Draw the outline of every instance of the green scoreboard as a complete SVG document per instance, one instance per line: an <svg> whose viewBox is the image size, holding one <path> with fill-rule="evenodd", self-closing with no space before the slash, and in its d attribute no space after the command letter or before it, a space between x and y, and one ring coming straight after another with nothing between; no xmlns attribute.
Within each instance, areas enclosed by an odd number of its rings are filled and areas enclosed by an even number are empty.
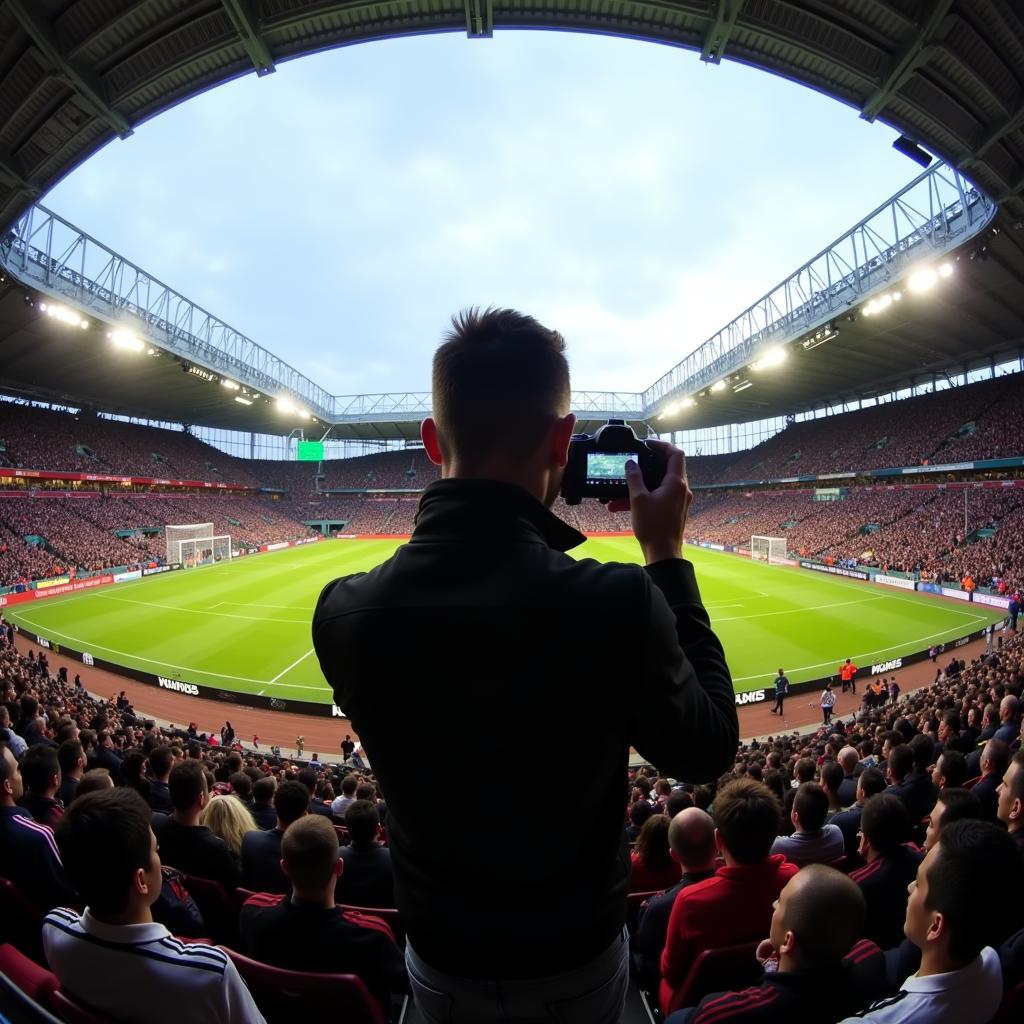
<svg viewBox="0 0 1024 1024"><path fill-rule="evenodd" d="M322 441L303 440L299 440L297 447L297 460L318 462L323 460L324 456L324 445Z"/></svg>

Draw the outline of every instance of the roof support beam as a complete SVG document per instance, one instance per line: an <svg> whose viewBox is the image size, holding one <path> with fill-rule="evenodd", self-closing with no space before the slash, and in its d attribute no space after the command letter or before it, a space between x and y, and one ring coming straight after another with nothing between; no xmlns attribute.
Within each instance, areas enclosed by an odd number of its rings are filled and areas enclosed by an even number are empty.
<svg viewBox="0 0 1024 1024"><path fill-rule="evenodd" d="M916 36L907 42L902 49L895 54L890 62L885 79L865 103L862 109L862 118L872 122L897 91L927 58L927 43L952 6L954 0L930 0L927 8L927 13L919 27Z"/></svg>
<svg viewBox="0 0 1024 1024"><path fill-rule="evenodd" d="M253 7L252 0L222 0L222 4L232 23L259 77L272 73L276 70L272 55L262 36Z"/></svg>
<svg viewBox="0 0 1024 1024"><path fill-rule="evenodd" d="M1009 133L1024 126L1024 103L1017 110L997 125L993 126L980 140L972 153L961 162L960 166L964 168L977 164L985 151Z"/></svg>
<svg viewBox="0 0 1024 1024"><path fill-rule="evenodd" d="M720 63L738 18L744 7L746 0L712 0L711 12L713 19L706 32L702 46L701 61L716 64Z"/></svg>
<svg viewBox="0 0 1024 1024"><path fill-rule="evenodd" d="M467 34L468 38L490 38L493 34L493 0L464 0L464 4L466 16Z"/></svg>
<svg viewBox="0 0 1024 1024"><path fill-rule="evenodd" d="M41 189L26 179L22 173L17 168L13 157L6 148L0 147L0 179L4 180L22 194L33 199L37 198L41 194Z"/></svg>
<svg viewBox="0 0 1024 1024"><path fill-rule="evenodd" d="M75 92L85 99L98 115L103 120L123 139L132 134L132 128L128 121L109 104L106 98L107 91L103 82L90 70L79 66L67 58L61 49L53 29L40 12L39 5L21 0L8 0L7 7L36 46Z"/></svg>

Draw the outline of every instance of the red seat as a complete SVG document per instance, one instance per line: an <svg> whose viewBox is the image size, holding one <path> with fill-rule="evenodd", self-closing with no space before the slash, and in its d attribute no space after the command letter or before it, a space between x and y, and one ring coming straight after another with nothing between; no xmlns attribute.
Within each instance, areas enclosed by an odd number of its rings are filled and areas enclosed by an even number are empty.
<svg viewBox="0 0 1024 1024"><path fill-rule="evenodd" d="M343 904L337 904L341 909L355 911L364 915L377 917L388 925L396 942L404 948L405 935L398 909L392 908L380 908L366 907Z"/></svg>
<svg viewBox="0 0 1024 1024"><path fill-rule="evenodd" d="M345 825L334 824L334 828L337 835L340 845L348 845L350 842L350 836L349 831Z"/></svg>
<svg viewBox="0 0 1024 1024"><path fill-rule="evenodd" d="M53 973L36 963L12 945L3 943L0 947L0 972L8 978L18 989L38 1004L45 1006L50 1004L52 995L57 989L58 981Z"/></svg>
<svg viewBox="0 0 1024 1024"><path fill-rule="evenodd" d="M238 887L235 891L235 902L239 912L240 912L246 901L252 896L257 895L256 891L247 889L243 887Z"/></svg>
<svg viewBox="0 0 1024 1024"><path fill-rule="evenodd" d="M97 1012L88 1007L63 990L58 989L52 993L50 1002L55 1013L67 1024L117 1024L108 1015Z"/></svg>
<svg viewBox="0 0 1024 1024"><path fill-rule="evenodd" d="M295 1020L324 1019L343 1021L347 1024L386 1024L386 1017L382 1008L369 992L361 979L354 975L298 972L263 964L242 955L229 948L225 949L269 1024L294 1024Z"/></svg>
<svg viewBox="0 0 1024 1024"><path fill-rule="evenodd" d="M0 940L10 942L22 952L41 964L45 962L41 941L41 930L45 912L29 901L15 884L6 878L0 877Z"/></svg>
<svg viewBox="0 0 1024 1024"><path fill-rule="evenodd" d="M757 983L763 970L754 956L759 942L749 942L736 945L703 951L693 963L681 987L674 992L668 1009L668 1013L696 1005L706 995L721 991L737 991Z"/></svg>
<svg viewBox="0 0 1024 1024"><path fill-rule="evenodd" d="M231 943L237 935L237 911L235 902L220 882L183 873L184 884L193 898L202 916L208 936L217 942Z"/></svg>
<svg viewBox="0 0 1024 1024"><path fill-rule="evenodd" d="M973 788L980 782L982 776L977 776L973 778L964 782L962 788L969 790Z"/></svg>

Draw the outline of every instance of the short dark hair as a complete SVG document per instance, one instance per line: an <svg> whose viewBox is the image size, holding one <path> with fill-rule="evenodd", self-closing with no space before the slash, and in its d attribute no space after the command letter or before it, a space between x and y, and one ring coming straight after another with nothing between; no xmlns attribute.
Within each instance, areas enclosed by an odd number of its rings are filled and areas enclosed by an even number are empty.
<svg viewBox="0 0 1024 1024"><path fill-rule="evenodd" d="M306 815L289 825L282 839L281 853L294 886L299 889L314 889L326 885L340 856L338 837L332 825L321 815Z"/></svg>
<svg viewBox="0 0 1024 1024"><path fill-rule="evenodd" d="M1019 885L1002 885L997 899L985 898L980 889L983 879L1019 879L1021 861L1017 843L1006 831L986 821L960 820L943 827L932 863L928 866L925 905L928 909L940 911L948 923L950 932L949 956L957 962L971 961L987 944L998 948L1019 924L1024 899Z"/></svg>
<svg viewBox="0 0 1024 1024"><path fill-rule="evenodd" d="M814 782L807 782L800 785L794 798L793 809L799 818L801 828L807 831L815 831L822 828L828 813L829 805L828 797L820 785ZM839 769L841 775L843 770Z"/></svg>
<svg viewBox="0 0 1024 1024"><path fill-rule="evenodd" d="M684 788L678 787L672 790L667 799L665 805L665 812L670 820L681 811L694 806L693 797Z"/></svg>
<svg viewBox="0 0 1024 1024"><path fill-rule="evenodd" d="M310 795L308 790L301 782L289 780L279 784L273 796L273 803L275 811L282 824L288 825L302 817L307 813L310 801Z"/></svg>
<svg viewBox="0 0 1024 1024"><path fill-rule="evenodd" d="M318 781L318 776L315 770L308 768L304 768L299 771L297 775L297 781L306 787L311 797L315 792Z"/></svg>
<svg viewBox="0 0 1024 1024"><path fill-rule="evenodd" d="M358 784L355 793L357 799L362 800L376 800L377 791L373 783L363 781Z"/></svg>
<svg viewBox="0 0 1024 1024"><path fill-rule="evenodd" d="M243 772L235 772L230 775L228 780L234 795L243 800L249 798L252 793L252 780Z"/></svg>
<svg viewBox="0 0 1024 1024"><path fill-rule="evenodd" d="M166 745L161 745L152 749L148 756L149 767L154 776L158 778L166 774L172 768L174 761L173 754L170 747Z"/></svg>
<svg viewBox="0 0 1024 1024"><path fill-rule="evenodd" d="M343 795L350 798L354 795L359 782L357 776L353 773L349 773L341 780L341 791Z"/></svg>
<svg viewBox="0 0 1024 1024"><path fill-rule="evenodd" d="M21 761L21 774L26 789L32 793L39 793L47 789L50 785L54 775L60 776L60 767L57 749L47 744L40 743L28 748Z"/></svg>
<svg viewBox="0 0 1024 1024"><path fill-rule="evenodd" d="M171 772L168 780L170 801L174 810L183 811L193 808L202 793L207 792L208 786L203 766L199 761L186 760L175 765Z"/></svg>
<svg viewBox="0 0 1024 1024"><path fill-rule="evenodd" d="M812 781L815 773L815 763L813 759L804 757L798 760L795 765L794 774L796 779L800 782L805 782Z"/></svg>
<svg viewBox="0 0 1024 1024"><path fill-rule="evenodd" d="M938 793L937 802L942 804L944 808L940 824L943 829L949 824L955 821L973 819L984 820L984 812L979 798L971 791L961 788L947 786Z"/></svg>
<svg viewBox="0 0 1024 1024"><path fill-rule="evenodd" d="M942 716L942 722L951 730L957 733L960 731L960 713L955 709L949 709L944 712Z"/></svg>
<svg viewBox="0 0 1024 1024"><path fill-rule="evenodd" d="M988 740L983 750L982 756L988 758L992 763L994 774L1000 777L1004 774L1010 763L1010 750L1008 744L1001 740L993 738Z"/></svg>
<svg viewBox="0 0 1024 1024"><path fill-rule="evenodd" d="M367 800L354 800L345 811L345 823L353 843L369 843L375 838L380 822L379 812L374 802Z"/></svg>
<svg viewBox="0 0 1024 1024"><path fill-rule="evenodd" d="M881 856L887 856L893 853L907 840L910 829L910 819L905 804L896 796L889 793L881 793L868 798L864 804L860 826L863 835Z"/></svg>
<svg viewBox="0 0 1024 1024"><path fill-rule="evenodd" d="M913 755L913 760L915 768L923 770L928 768L933 763L934 755L934 743L929 737L922 734L916 734L910 741L908 745Z"/></svg>
<svg viewBox="0 0 1024 1024"><path fill-rule="evenodd" d="M103 915L120 913L128 906L131 877L139 868L148 869L152 866L151 809L136 790L125 787L87 793L75 799L55 827L54 834L68 876L85 903L93 911Z"/></svg>
<svg viewBox="0 0 1024 1024"><path fill-rule="evenodd" d="M85 758L83 746L79 740L70 739L63 742L58 749L58 760L62 776L66 775L75 769L79 760Z"/></svg>
<svg viewBox="0 0 1024 1024"><path fill-rule="evenodd" d="M266 804L270 803L274 796L276 788L276 782L272 776L267 776L254 781L252 790L254 802Z"/></svg>
<svg viewBox="0 0 1024 1024"><path fill-rule="evenodd" d="M945 788L960 787L967 779L967 771L966 760L960 751L949 749L943 751L939 758L940 764L940 773L945 781Z"/></svg>
<svg viewBox="0 0 1024 1024"><path fill-rule="evenodd" d="M901 744L891 750L888 760L888 767L893 777L902 780L909 773L914 763L914 753L908 745Z"/></svg>
<svg viewBox="0 0 1024 1024"><path fill-rule="evenodd" d="M779 801L767 786L748 778L738 778L726 784L715 797L712 807L713 821L727 850L740 864L759 863L767 857L779 830L781 811Z"/></svg>
<svg viewBox="0 0 1024 1024"><path fill-rule="evenodd" d="M81 797L91 792L101 791L110 788L107 781L111 781L111 774L107 768L99 767L88 770L84 773L76 790L76 801Z"/></svg>
<svg viewBox="0 0 1024 1024"><path fill-rule="evenodd" d="M883 774L878 768L866 768L858 778L858 785L867 798L884 791L887 785Z"/></svg>
<svg viewBox="0 0 1024 1024"><path fill-rule="evenodd" d="M651 816L655 813L652 805L645 800L636 800L629 807L629 817L631 825L636 828L641 828Z"/></svg>
<svg viewBox="0 0 1024 1024"><path fill-rule="evenodd" d="M820 771L821 783L825 786L833 793L837 793L845 778L845 774L842 767L837 762L828 762L823 765Z"/></svg>
<svg viewBox="0 0 1024 1024"><path fill-rule="evenodd" d="M432 370L433 414L445 460L456 458L472 467L497 450L521 457L534 453L554 419L569 412L570 380L563 337L531 317L510 309L470 309L452 318L452 327L434 355Z"/></svg>

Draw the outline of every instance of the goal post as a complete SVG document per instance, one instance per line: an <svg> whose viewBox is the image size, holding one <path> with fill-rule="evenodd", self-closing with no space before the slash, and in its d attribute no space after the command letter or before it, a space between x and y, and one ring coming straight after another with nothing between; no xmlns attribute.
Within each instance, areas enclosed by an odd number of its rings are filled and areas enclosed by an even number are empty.
<svg viewBox="0 0 1024 1024"><path fill-rule="evenodd" d="M770 564L784 564L788 561L787 552L786 538L762 536L751 536L751 556L752 560L764 561Z"/></svg>
<svg viewBox="0 0 1024 1024"><path fill-rule="evenodd" d="M214 535L212 523L200 524L169 525L165 528L166 550L166 559L169 564L179 564L185 567L193 567L231 559L232 555L231 535Z"/></svg>

